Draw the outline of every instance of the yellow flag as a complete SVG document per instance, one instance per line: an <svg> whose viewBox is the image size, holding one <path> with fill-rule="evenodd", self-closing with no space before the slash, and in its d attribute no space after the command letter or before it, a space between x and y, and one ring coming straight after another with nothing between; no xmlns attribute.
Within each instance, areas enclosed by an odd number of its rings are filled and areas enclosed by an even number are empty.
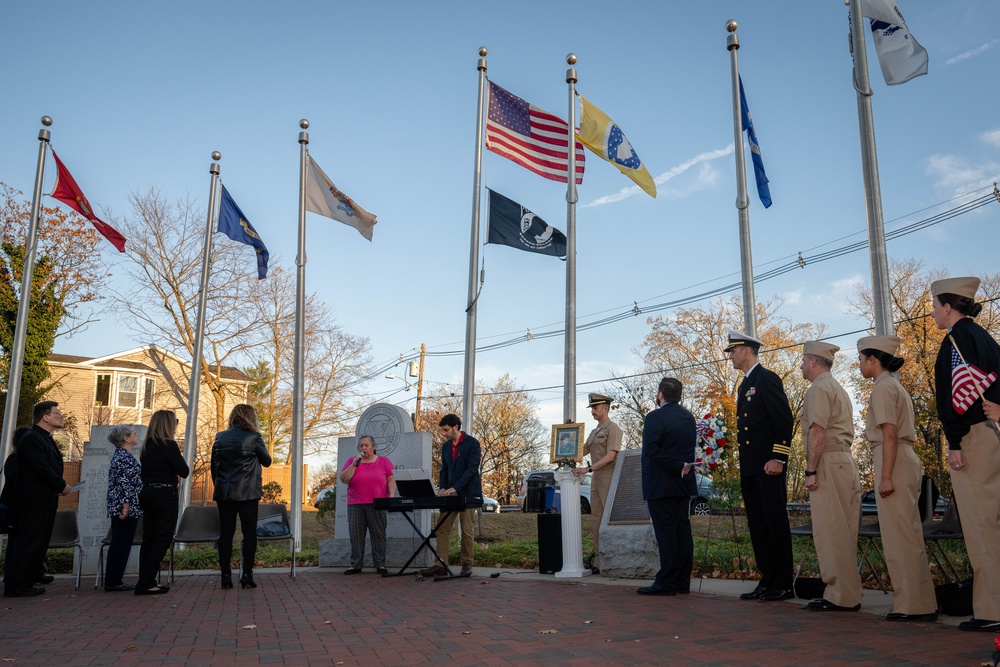
<svg viewBox="0 0 1000 667"><path fill-rule="evenodd" d="M584 145L598 156L611 163L643 189L649 196L656 197L656 186L651 176L618 125L603 112L580 95L582 109L580 129L577 137Z"/></svg>

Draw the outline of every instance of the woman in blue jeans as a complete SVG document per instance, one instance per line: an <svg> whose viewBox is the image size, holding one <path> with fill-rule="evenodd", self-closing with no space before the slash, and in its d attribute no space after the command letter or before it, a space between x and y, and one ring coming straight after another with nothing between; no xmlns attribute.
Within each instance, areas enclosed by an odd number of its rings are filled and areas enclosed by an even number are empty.
<svg viewBox="0 0 1000 667"><path fill-rule="evenodd" d="M172 542L178 515L178 477L186 478L190 471L174 438L178 422L174 411L162 410L154 412L150 420L140 459L142 470L142 491L140 495L140 502L143 509L143 539L140 549L139 576L134 595L146 595L168 593L169 587L158 585L157 577L162 560Z"/></svg>
<svg viewBox="0 0 1000 667"><path fill-rule="evenodd" d="M262 496L262 467L269 467L272 461L259 430L254 408L246 403L234 407L229 418L229 428L216 435L211 454L211 471L214 487L214 499L217 504L220 520L220 537L218 545L222 589L233 589L231 574L232 548L237 516L241 519L243 570L240 580L241 588L257 588L252 575L257 543L256 532L259 502Z"/></svg>

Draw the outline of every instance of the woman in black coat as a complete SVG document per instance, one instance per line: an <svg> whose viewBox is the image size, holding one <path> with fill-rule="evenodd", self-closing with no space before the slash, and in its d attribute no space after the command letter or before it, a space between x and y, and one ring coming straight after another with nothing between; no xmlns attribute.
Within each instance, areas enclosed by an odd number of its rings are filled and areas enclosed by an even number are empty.
<svg viewBox="0 0 1000 667"><path fill-rule="evenodd" d="M272 461L258 428L256 412L251 405L242 404L234 407L229 417L229 429L216 435L211 455L211 470L214 486L214 496L219 512L221 531L218 547L221 573L221 588L232 589L231 568L232 548L237 516L239 516L243 540L243 570L240 580L241 588L256 588L252 573L257 543L256 532L259 500L262 496L262 467L269 467Z"/></svg>
<svg viewBox="0 0 1000 667"><path fill-rule="evenodd" d="M140 549L139 575L134 594L139 595L161 594L168 592L169 587L157 584L157 576L162 560L172 541L177 522L179 498L178 489L178 477L186 478L190 471L174 438L178 422L174 411L158 410L151 416L140 457L142 485L140 504L143 510L143 539Z"/></svg>

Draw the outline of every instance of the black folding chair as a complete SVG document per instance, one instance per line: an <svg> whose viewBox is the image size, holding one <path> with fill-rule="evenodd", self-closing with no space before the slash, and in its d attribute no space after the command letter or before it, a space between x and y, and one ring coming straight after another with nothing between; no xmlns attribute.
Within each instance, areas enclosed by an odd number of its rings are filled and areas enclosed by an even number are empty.
<svg viewBox="0 0 1000 667"><path fill-rule="evenodd" d="M925 521L923 525L923 534L929 555L939 567L948 583L960 580L957 570L941 544L938 543L942 540L964 540L964 536L956 499L953 497L941 522ZM946 563L951 572L952 578L942 563Z"/></svg>
<svg viewBox="0 0 1000 667"><path fill-rule="evenodd" d="M76 588L79 589L82 569L83 548L80 542L80 536L77 521L77 513L73 510L64 510L56 512L56 517L48 547L49 549L58 548L76 548L79 556L74 567Z"/></svg>
<svg viewBox="0 0 1000 667"><path fill-rule="evenodd" d="M888 592L880 572L888 570L884 554L876 540L881 540L880 526L878 520L870 523L860 523L858 534L859 543L858 548L860 555L858 569L861 574L864 565L867 564L878 582L880 588L886 595ZM882 570L876 567L869 555L868 550L870 546L874 549L883 566Z"/></svg>
<svg viewBox="0 0 1000 667"><path fill-rule="evenodd" d="M169 570L170 583L174 581L174 548L177 543L216 543L220 539L221 529L218 508L214 506L188 506L184 511L170 547Z"/></svg>
<svg viewBox="0 0 1000 667"><path fill-rule="evenodd" d="M268 523L281 523L285 528L287 532L273 535L263 534L258 529L257 536L258 543L264 541L275 541L288 540L291 560L290 576L294 579L296 575L296 557L294 545L294 536L292 532L286 506L280 502L273 504L261 504L258 508L258 528ZM242 551L240 566L242 570Z"/></svg>

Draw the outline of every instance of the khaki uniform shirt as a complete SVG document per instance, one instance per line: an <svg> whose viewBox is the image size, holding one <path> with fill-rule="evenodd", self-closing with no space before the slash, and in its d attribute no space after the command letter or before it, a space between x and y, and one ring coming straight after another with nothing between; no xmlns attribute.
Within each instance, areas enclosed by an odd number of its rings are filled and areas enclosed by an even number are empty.
<svg viewBox="0 0 1000 667"><path fill-rule="evenodd" d="M802 431L806 445L806 454L808 458L808 431L813 423L827 430L825 451L850 451L854 436L853 411L849 395L830 372L825 372L814 380L805 395L802 416Z"/></svg>
<svg viewBox="0 0 1000 667"><path fill-rule="evenodd" d="M880 424L890 423L896 425L899 443L912 445L916 438L912 399L897 379L888 372L884 372L876 380L872 390L865 426L867 440L874 445L881 444L884 439Z"/></svg>
<svg viewBox="0 0 1000 667"><path fill-rule="evenodd" d="M591 432L585 443L584 450L585 455L589 452L591 464L595 464L607 455L609 451L620 452L623 435L622 429L609 418L602 427L601 424ZM608 477L609 484L615 466L607 466L593 472L595 476Z"/></svg>

